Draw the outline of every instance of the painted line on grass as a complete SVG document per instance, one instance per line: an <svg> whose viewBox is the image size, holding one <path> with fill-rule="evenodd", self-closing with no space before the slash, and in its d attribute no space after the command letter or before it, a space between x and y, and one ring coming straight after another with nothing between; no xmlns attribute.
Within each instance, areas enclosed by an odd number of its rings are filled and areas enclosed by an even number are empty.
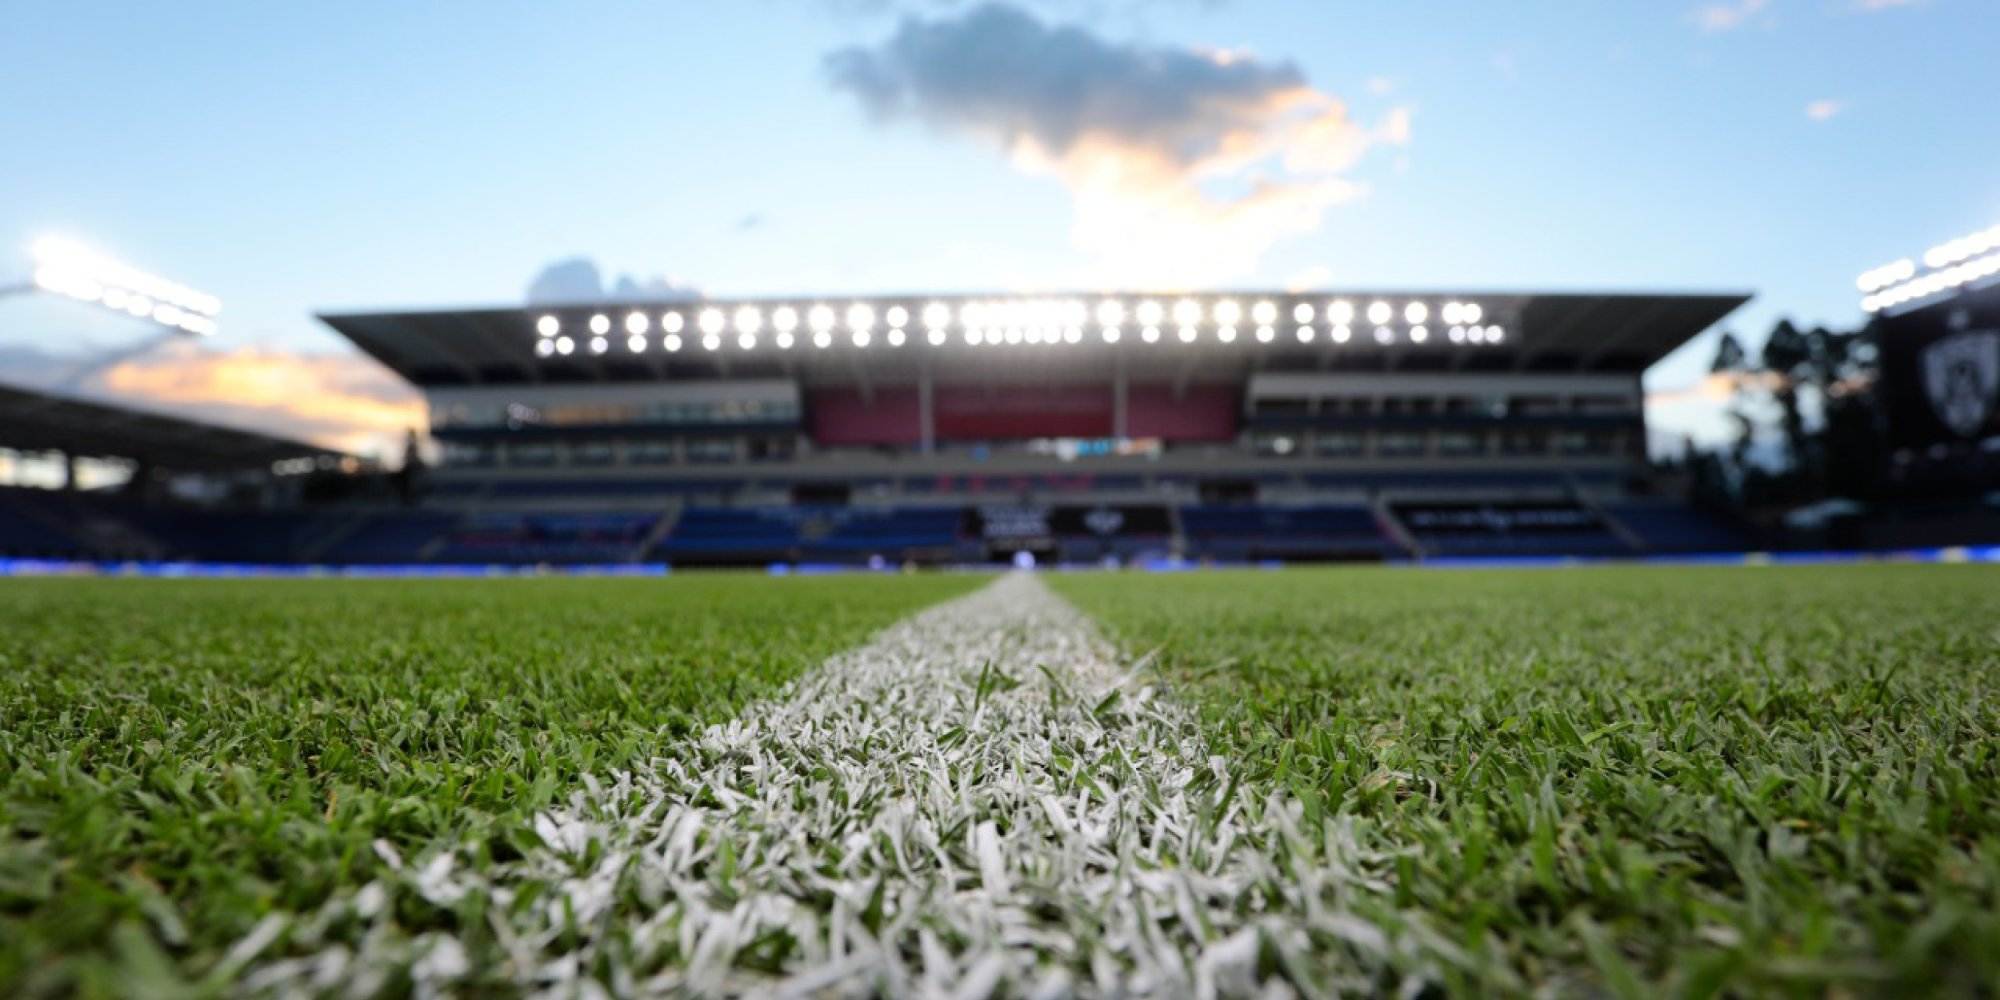
<svg viewBox="0 0 2000 1000"><path fill-rule="evenodd" d="M1330 821L1309 837L1295 801L1246 789L1207 745L1194 717L1125 664L1083 616L1030 575L1017 574L902 621L794 683L784 695L704 734L643 769L585 782L565 808L535 819L540 846L513 860L487 861L471 846L407 861L380 847L394 874L285 927L285 958L270 957L238 982L249 993L369 992L409 980L421 994L490 985L561 995L1097 995L1387 992L1422 984L1440 944L1409 920L1386 921L1389 859L1361 851L1348 828ZM452 920L409 920L426 909L451 912ZM411 933L405 923L462 928Z"/></svg>

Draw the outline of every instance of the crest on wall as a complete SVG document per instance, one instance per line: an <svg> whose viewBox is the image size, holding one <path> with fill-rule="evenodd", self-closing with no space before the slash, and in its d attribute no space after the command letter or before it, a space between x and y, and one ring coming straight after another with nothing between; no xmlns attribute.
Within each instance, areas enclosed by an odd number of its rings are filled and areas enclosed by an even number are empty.
<svg viewBox="0 0 2000 1000"><path fill-rule="evenodd" d="M1951 326L1959 331L1937 340L1924 349L1921 359L1921 371L1925 393L1934 411L1945 426L1961 437L1975 437L1991 417L2000 388L2000 330L1965 330L1969 317L1962 311L1951 316Z"/></svg>

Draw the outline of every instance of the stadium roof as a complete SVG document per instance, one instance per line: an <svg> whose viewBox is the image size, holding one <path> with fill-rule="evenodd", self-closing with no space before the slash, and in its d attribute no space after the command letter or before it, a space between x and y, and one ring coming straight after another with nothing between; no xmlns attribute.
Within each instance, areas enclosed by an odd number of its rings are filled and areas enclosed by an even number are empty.
<svg viewBox="0 0 2000 1000"><path fill-rule="evenodd" d="M126 458L165 468L198 471L268 470L273 462L300 458L336 460L345 457L341 452L274 436L11 386L0 386L0 447L26 451L58 451L71 455Z"/></svg>
<svg viewBox="0 0 2000 1000"><path fill-rule="evenodd" d="M1264 370L1555 371L1638 373L1748 300L1748 294L1550 293L1439 294L1378 292L1291 294L1246 292L1164 295L798 297L368 313L322 314L320 319L417 386L616 382L715 377L794 377L807 382L893 381L926 368L942 377L992 378L1000 364L1021 378L1084 377L1119 366L1129 374L1213 378ZM1116 343L1105 342L1107 327L1116 327Z"/></svg>

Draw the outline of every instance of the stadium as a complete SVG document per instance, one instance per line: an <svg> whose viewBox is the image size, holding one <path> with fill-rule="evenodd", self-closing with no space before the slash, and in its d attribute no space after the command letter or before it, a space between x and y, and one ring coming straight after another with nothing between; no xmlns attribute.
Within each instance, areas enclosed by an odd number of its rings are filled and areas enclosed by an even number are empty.
<svg viewBox="0 0 2000 1000"><path fill-rule="evenodd" d="M0 56L55 70L0 79L21 115L0 234L29 248L0 297L0 996L39 997L1726 997L1992 996L2000 969L2000 225L1936 242L1936 220L1985 211L1983 178L1945 170L1923 130L1994 144L1896 87L1970 93L1994 77L1977 18L1942 3L1589 11L1495 54L1512 12L1367 8L1304 19L1266 4L883 3L799 15L756 4L668 16L642 9L234 15L133 10L124 24L25 10ZM556 259L517 297L501 283L567 242L700 265L712 286ZM1891 67L1822 95L1801 53ZM1893 181L1900 212L1849 197Z"/></svg>

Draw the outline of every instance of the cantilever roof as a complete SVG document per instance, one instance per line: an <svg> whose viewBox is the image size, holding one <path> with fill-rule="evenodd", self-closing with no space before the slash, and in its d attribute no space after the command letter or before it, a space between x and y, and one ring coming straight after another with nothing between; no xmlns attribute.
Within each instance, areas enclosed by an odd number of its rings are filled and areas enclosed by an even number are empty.
<svg viewBox="0 0 2000 1000"><path fill-rule="evenodd" d="M338 451L264 434L0 384L0 447L29 451L56 451L80 456L128 458L165 468L198 471L268 469L274 461L298 458L344 458Z"/></svg>
<svg viewBox="0 0 2000 1000"><path fill-rule="evenodd" d="M1749 300L1748 294L1558 293L1425 293L1364 291L1308 294L1243 292L1193 295L1101 294L1036 298L1035 302L1088 304L1092 311L1077 343L968 345L958 316L967 304L1021 302L1012 296L801 297L390 312L322 314L320 319L417 386L616 382L727 377L794 377L806 382L898 381L925 367L944 378L959 374L991 379L997 366L1026 378L1084 377L1122 365L1128 373L1219 378L1266 370L1555 371L1638 373ZM1481 325L1502 330L1497 343L1452 343L1441 314L1446 303L1479 303ZM1127 316L1116 344L1102 342L1094 306L1108 298L1123 303ZM1171 307L1186 296L1203 306L1194 343L1180 342ZM1146 299L1167 308L1158 342L1143 342L1133 311ZM837 318L829 347L814 347L804 317L817 305L829 306ZM875 318L868 347L853 346L844 317L855 304L867 305ZM538 321L552 315L570 344L569 354L538 353ZM1357 311L1347 343L1333 343L1326 310L1339 300ZM783 351L776 344L770 317L788 305L800 319L793 346ZM733 318L743 306L757 309L762 323L755 347L740 348ZM1233 342L1222 343L1212 306L1232 299L1243 312ZM712 308L727 320L715 350L704 349L697 317ZM951 316L941 346L928 343L925 308L943 303ZM1254 336L1253 305L1269 301L1279 317L1268 344ZM1413 342L1404 311L1411 302L1424 302L1429 314L1423 343ZM1393 311L1386 344L1378 343L1366 307L1387 302ZM889 346L886 319L897 307L907 312L905 344ZM645 317L645 349L629 350L625 321L635 312ZM680 316L679 351L664 350L662 323L669 313ZM1312 306L1314 340L1300 343L1293 310ZM591 320L601 314L608 326L602 353L591 350Z"/></svg>

